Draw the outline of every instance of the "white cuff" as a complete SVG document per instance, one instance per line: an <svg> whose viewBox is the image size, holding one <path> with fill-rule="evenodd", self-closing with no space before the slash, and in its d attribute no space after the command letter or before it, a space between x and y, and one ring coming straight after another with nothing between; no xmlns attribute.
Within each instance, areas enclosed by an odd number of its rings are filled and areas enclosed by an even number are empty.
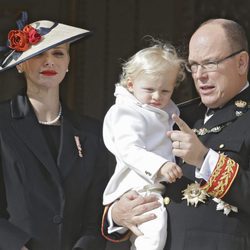
<svg viewBox="0 0 250 250"><path fill-rule="evenodd" d="M108 229L108 234L111 234L115 232L122 234L124 234L128 229L123 227L115 226L113 221L112 218L111 212L113 207L115 203L113 203L108 210L107 218L109 226Z"/></svg>
<svg viewBox="0 0 250 250"><path fill-rule="evenodd" d="M201 178L205 180L206 182L209 179L214 169L215 168L219 158L219 153L211 149L209 149L209 150L202 165L200 169L196 168L195 175L196 178Z"/></svg>

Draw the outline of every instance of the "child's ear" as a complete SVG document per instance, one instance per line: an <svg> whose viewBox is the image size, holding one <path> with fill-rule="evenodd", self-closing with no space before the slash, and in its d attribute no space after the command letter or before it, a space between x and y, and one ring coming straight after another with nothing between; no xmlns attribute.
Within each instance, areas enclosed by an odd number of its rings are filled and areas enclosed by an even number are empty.
<svg viewBox="0 0 250 250"><path fill-rule="evenodd" d="M127 80L127 89L131 92L133 92L133 83L129 77Z"/></svg>

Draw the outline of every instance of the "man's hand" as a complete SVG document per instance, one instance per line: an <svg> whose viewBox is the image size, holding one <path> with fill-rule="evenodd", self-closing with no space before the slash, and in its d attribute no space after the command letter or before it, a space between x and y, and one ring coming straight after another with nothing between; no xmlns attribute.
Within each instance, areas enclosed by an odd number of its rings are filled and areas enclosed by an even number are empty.
<svg viewBox="0 0 250 250"><path fill-rule="evenodd" d="M186 162L199 168L200 168L209 149L205 147L190 127L180 118L175 114L174 113L172 117L180 129L180 131L174 130L176 131L168 131L167 136L172 140L173 150L174 155L180 157Z"/></svg>
<svg viewBox="0 0 250 250"><path fill-rule="evenodd" d="M134 234L138 236L142 235L142 232L138 229L137 225L139 225L145 222L155 219L156 215L154 213L150 213L144 214L147 212L159 207L160 205L156 196L151 195L144 197L140 196L137 192L133 191L129 191L122 196L114 205L111 212L113 221L118 225L125 227L131 230Z"/></svg>

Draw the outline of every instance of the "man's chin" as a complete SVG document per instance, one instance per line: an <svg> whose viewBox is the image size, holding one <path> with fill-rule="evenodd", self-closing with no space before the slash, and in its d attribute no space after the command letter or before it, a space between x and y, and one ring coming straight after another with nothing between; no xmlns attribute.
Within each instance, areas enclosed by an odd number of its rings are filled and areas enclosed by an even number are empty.
<svg viewBox="0 0 250 250"><path fill-rule="evenodd" d="M218 101L214 99L210 98L206 96L207 97L201 96L201 100L204 105L209 108L217 108L218 106Z"/></svg>

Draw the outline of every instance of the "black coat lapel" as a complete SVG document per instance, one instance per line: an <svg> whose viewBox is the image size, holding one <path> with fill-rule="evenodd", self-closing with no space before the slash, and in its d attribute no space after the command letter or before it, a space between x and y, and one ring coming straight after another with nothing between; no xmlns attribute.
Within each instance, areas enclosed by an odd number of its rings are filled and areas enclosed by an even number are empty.
<svg viewBox="0 0 250 250"><path fill-rule="evenodd" d="M226 123L232 121L237 118L235 114L235 106L231 103L232 104L228 105L222 109L218 110L204 125L205 128L210 129L216 126L218 126Z"/></svg>
<svg viewBox="0 0 250 250"><path fill-rule="evenodd" d="M198 129L204 126L204 119L200 119L195 123L194 128Z"/></svg>
<svg viewBox="0 0 250 250"><path fill-rule="evenodd" d="M13 128L17 134L22 140L30 150L32 152L36 155L37 159L40 160L49 173L53 176L56 182L60 183L60 176L57 169L56 164L50 152L41 130L38 124L36 117L27 97L24 95L19 95L11 101L11 111L13 119L11 123Z"/></svg>

